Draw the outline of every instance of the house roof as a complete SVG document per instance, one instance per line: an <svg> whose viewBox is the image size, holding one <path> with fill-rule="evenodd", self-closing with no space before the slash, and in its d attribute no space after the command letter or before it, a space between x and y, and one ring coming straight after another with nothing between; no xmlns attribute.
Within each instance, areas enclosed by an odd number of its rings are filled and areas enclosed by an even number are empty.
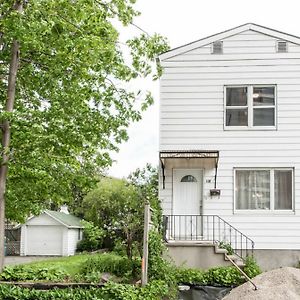
<svg viewBox="0 0 300 300"><path fill-rule="evenodd" d="M63 225L70 228L81 228L83 227L81 223L80 224L81 219L75 216L70 214L66 214L62 212L55 211L49 210L45 210L44 213L51 217Z"/></svg>
<svg viewBox="0 0 300 300"><path fill-rule="evenodd" d="M300 45L300 37L293 35L289 34L276 30L263 26L252 23L248 23L243 25L242 25L201 39L170 50L160 55L159 58L162 61L195 49L212 43L216 41L221 40L240 33L245 31L250 30L283 40L296 44Z"/></svg>

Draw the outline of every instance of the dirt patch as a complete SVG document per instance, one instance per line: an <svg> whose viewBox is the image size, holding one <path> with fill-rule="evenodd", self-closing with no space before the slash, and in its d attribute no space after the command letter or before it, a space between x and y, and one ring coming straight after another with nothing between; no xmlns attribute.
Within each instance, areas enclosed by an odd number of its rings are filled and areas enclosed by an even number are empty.
<svg viewBox="0 0 300 300"><path fill-rule="evenodd" d="M253 285L248 282L232 290L223 300L238 300L240 299L247 300L300 300L300 269L293 268L289 267L285 267L260 274L252 280L257 286L259 290L254 290Z"/></svg>

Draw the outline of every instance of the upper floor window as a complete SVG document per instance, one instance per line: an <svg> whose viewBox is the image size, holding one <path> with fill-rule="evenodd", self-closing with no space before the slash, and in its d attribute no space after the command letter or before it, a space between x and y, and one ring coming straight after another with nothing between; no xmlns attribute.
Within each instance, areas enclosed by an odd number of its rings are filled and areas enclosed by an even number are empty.
<svg viewBox="0 0 300 300"><path fill-rule="evenodd" d="M276 111L275 86L246 85L248 86L229 86L225 88L225 128L230 129L275 129Z"/></svg>

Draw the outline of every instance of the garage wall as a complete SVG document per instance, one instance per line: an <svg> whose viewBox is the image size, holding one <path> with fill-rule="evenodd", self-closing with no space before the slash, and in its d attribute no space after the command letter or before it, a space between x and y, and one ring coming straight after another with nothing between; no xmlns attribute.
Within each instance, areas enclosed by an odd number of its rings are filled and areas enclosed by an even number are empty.
<svg viewBox="0 0 300 300"><path fill-rule="evenodd" d="M77 244L78 240L79 241L78 237L79 231L79 229L68 229L68 255L74 255L76 250Z"/></svg>
<svg viewBox="0 0 300 300"><path fill-rule="evenodd" d="M57 222L57 221L50 217L45 213L42 214L38 216L34 217L26 222L26 225L54 225L61 226L61 223Z"/></svg>

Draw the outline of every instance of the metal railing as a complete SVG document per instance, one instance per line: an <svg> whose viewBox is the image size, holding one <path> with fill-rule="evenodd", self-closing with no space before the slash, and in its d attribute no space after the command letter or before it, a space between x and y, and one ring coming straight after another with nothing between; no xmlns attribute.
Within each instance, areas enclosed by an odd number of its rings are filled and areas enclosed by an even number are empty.
<svg viewBox="0 0 300 300"><path fill-rule="evenodd" d="M254 241L252 240L240 231L231 225L226 221L217 215L164 215L164 235L165 241L203 241L212 242L220 245L226 249L226 245L231 247L234 253L238 256L243 259L250 254L253 255L254 245Z"/></svg>

